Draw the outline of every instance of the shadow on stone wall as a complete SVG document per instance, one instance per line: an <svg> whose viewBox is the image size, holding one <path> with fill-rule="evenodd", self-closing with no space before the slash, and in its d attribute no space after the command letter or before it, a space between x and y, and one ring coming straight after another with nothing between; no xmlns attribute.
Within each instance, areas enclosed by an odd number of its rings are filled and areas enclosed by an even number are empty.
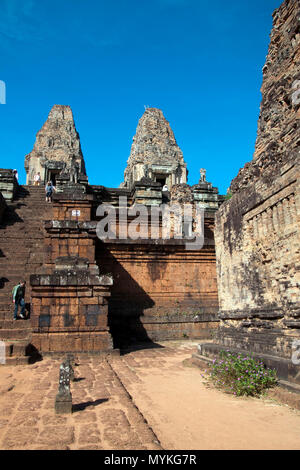
<svg viewBox="0 0 300 470"><path fill-rule="evenodd" d="M6 277L1 277L0 280L0 289L3 289L5 287L5 283L9 282L9 279L5 278Z"/></svg>
<svg viewBox="0 0 300 470"><path fill-rule="evenodd" d="M111 334L113 339L114 347L122 350L149 347L161 347L152 341L149 337L142 323L141 318L144 314L144 310L153 307L155 303L143 289L122 266L103 244L101 244L101 255L97 248L98 262L101 271L106 274L112 274L114 281L109 301L108 320ZM103 264L103 256L105 256L105 268ZM109 265L110 272L106 272Z"/></svg>
<svg viewBox="0 0 300 470"><path fill-rule="evenodd" d="M7 207L4 213L3 218L1 224L1 229L5 229L7 227L15 224L16 223L24 222L22 218L17 214L16 209L20 209L21 207L25 206L25 204L19 203L15 204L14 205L14 206Z"/></svg>

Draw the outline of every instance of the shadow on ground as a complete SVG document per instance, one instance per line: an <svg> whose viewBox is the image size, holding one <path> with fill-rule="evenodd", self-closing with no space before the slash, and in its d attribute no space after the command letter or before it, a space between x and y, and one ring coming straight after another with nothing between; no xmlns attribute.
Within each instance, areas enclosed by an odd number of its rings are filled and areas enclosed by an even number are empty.
<svg viewBox="0 0 300 470"><path fill-rule="evenodd" d="M164 349L165 347L157 343L153 342L151 340L144 342L134 343L126 347L122 348L120 348L120 356L125 355L133 352L136 351L148 349Z"/></svg>
<svg viewBox="0 0 300 470"><path fill-rule="evenodd" d="M108 401L108 399L106 398L104 399L98 399L94 401L90 401L73 405L72 410L74 412L82 411L88 407L92 406L94 407L99 405L103 403Z"/></svg>

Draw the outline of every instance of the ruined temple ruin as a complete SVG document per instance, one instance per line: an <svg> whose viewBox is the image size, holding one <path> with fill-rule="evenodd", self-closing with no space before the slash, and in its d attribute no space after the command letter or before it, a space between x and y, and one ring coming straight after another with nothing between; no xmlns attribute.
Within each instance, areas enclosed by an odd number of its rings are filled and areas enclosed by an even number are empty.
<svg viewBox="0 0 300 470"><path fill-rule="evenodd" d="M69 106L55 105L51 110L47 119L42 128L37 134L33 150L25 158L25 167L27 175L27 185L32 185L34 182L34 174L40 172L42 182L45 183L51 180L55 186L57 176L64 170L68 170L70 165L71 158L74 158L78 166L79 173L86 175L85 166L81 148L79 135L76 129L72 111Z"/></svg>
<svg viewBox="0 0 300 470"><path fill-rule="evenodd" d="M169 124L165 118L161 110L154 108L147 108L144 114L140 120L137 127L136 134L133 138L133 142L130 155L127 163L127 167L124 173L124 182L120 186L131 189L136 181L140 181L144 177L152 179L153 181L161 183L162 186L167 185L169 191L174 184L183 184L187 183L187 169L184 161L182 152L177 144L174 134Z"/></svg>
<svg viewBox="0 0 300 470"><path fill-rule="evenodd" d="M11 170L3 170L0 176L0 184L11 185L10 200L2 221L1 239L4 255L0 262L6 273L1 294L2 329L0 335L6 342L11 362L25 360L34 352L41 354L69 351L105 352L137 342L190 337L209 339L212 331L217 325L218 297L217 293L215 251L213 234L215 213L224 199L206 178L206 172L202 168L199 183L191 187L187 183L186 165L173 133L161 110L153 108L146 109L139 122L125 173L125 181L118 189L88 184L78 133L75 128L72 112L69 106L54 105L46 122L37 136L33 151L24 160L29 185L18 187ZM27 280L31 314L29 320L12 325L9 292L21 276ZM100 210L108 205L115 210L115 237L100 240L97 227L106 216ZM57 189L51 206L43 201L43 187L32 186L33 175L39 169L45 182L51 178ZM196 225L197 205L204 211L203 242L201 246L187 249ZM136 208L143 205L146 213L135 238L127 236ZM170 238L164 238L165 217L160 209L161 205L177 208L170 218ZM11 256L24 234L21 254L16 267ZM187 203L192 208L190 220L184 219L180 209ZM153 208L159 209L154 227L151 220ZM179 238L175 229L182 222L182 231Z"/></svg>
<svg viewBox="0 0 300 470"><path fill-rule="evenodd" d="M205 169L201 168L199 183L190 187L187 182L188 171L175 137L161 110L149 107L139 121L122 183L116 188L89 184L71 109L67 106L54 106L37 137L33 151L26 157L27 185L19 186L11 170L0 169L1 211L2 223L0 232L2 277L0 295L0 338L5 341L9 360L17 364L33 355L60 352L106 352L128 347L131 343L189 337L201 339L198 358L208 360L222 349L251 353L263 359L266 364L276 368L281 379L290 384L300 384L299 364L291 359L300 340L299 267L299 234L300 210L299 179L300 59L299 0L286 0L275 12L269 52L263 71L262 99L255 152L252 160L244 166L232 182L226 199L207 179ZM9 297L12 287L22 277L27 280L31 314L29 320L13 324ZM42 181L53 180L57 187L52 206L43 202L43 187L32 187L33 175L41 171ZM199 208L203 215L203 244L192 246ZM175 208L170 219L170 238L162 237L167 224L161 206ZM106 227L107 210L114 216L107 238L99 236L99 227ZM128 236L131 224L143 206L143 217L135 226L137 237ZM185 204L192 208L188 220L182 216ZM176 228L181 223L182 231L179 237ZM16 246L20 257L14 260ZM154 208L157 216L153 225Z"/></svg>
<svg viewBox="0 0 300 470"><path fill-rule="evenodd" d="M299 338L300 314L300 271L300 195L299 191L300 167L299 157L300 133L300 33L299 25L300 9L299 0L287 0L273 14L274 21L268 56L263 71L262 100L255 151L252 161L246 164L231 184L232 198L224 203L216 215L215 228L219 301L219 315L220 325L217 331L217 343L201 345L201 354L214 355L220 348L255 353L271 366L277 369L281 378L289 382L300 383L299 364L291 360Z"/></svg>

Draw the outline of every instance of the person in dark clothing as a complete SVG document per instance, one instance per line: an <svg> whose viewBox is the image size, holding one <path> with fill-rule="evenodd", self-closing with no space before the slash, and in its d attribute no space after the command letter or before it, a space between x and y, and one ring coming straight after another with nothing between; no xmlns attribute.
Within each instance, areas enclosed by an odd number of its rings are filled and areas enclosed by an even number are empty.
<svg viewBox="0 0 300 470"><path fill-rule="evenodd" d="M19 284L14 287L12 292L13 296L13 303L15 304L14 313L14 320L17 320L18 316L18 310L19 306L21 307L20 318L25 319L25 297L26 281L20 281Z"/></svg>

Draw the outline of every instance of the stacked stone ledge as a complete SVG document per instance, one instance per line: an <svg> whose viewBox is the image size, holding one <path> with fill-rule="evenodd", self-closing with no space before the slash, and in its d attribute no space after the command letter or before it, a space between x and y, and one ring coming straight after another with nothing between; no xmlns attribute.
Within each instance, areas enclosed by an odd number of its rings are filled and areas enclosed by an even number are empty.
<svg viewBox="0 0 300 470"><path fill-rule="evenodd" d="M9 365L16 364L24 364L33 361L37 352L31 347L31 322L30 318L20 321L13 321L12 288L22 279L26 280L26 314L30 314L29 306L31 293L29 278L31 273L36 273L43 263L43 220L51 217L51 205L45 203L44 194L44 188L40 187L22 186L17 184L13 202L9 199L5 201L5 208L0 229L0 268L1 272L0 299L0 340L5 342L5 364ZM12 181L13 171L7 170L11 176L8 182Z"/></svg>
<svg viewBox="0 0 300 470"><path fill-rule="evenodd" d="M1 198L8 202L12 202L15 198L18 192L19 185L17 180L15 177L12 169L0 169L0 190Z"/></svg>
<svg viewBox="0 0 300 470"><path fill-rule="evenodd" d="M95 262L95 251L94 240L90 237L83 225L89 226L91 215L91 197L78 191L79 196L66 192L55 196L53 211L57 220L46 222L45 226L47 233L45 240L45 262L43 268L43 273L31 276L32 296L32 310L31 317L33 331L32 342L36 349L43 353L72 352L108 352L112 350L113 346L108 324L108 301L113 280L111 276L99 275L99 269ZM76 215L72 218L72 214L75 209Z"/></svg>

